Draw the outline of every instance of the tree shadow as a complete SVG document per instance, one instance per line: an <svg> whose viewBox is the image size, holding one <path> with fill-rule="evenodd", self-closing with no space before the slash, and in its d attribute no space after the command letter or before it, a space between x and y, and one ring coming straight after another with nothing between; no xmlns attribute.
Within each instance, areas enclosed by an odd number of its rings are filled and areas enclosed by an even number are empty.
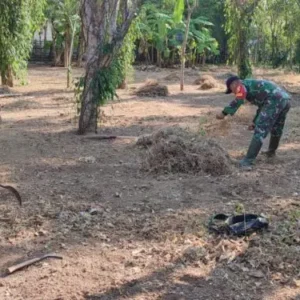
<svg viewBox="0 0 300 300"><path fill-rule="evenodd" d="M30 97L37 97L52 96L56 94L69 94L73 93L74 95L74 91L73 90L63 89L48 89L44 90L38 90L30 92L26 92L22 94L23 96Z"/></svg>
<svg viewBox="0 0 300 300"><path fill-rule="evenodd" d="M249 299L262 300L267 295L273 291L274 287L267 277L260 279L259 284L255 285L258 281L253 278L249 277L241 271L234 270L235 263L229 264L230 268L222 263L217 263L208 274L204 274L196 259L190 259L187 261L184 253L183 255L165 267L137 279L130 280L125 283L99 293L91 295L87 293L85 297L86 300L105 300L128 299L149 299L172 300L199 299L215 300L216 299ZM199 272L199 276L194 274Z"/></svg>

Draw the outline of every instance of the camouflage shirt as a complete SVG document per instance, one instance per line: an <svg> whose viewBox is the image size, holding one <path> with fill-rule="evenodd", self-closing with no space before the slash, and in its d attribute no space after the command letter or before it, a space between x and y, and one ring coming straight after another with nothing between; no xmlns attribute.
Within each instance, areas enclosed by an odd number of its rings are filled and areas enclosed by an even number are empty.
<svg viewBox="0 0 300 300"><path fill-rule="evenodd" d="M284 90L280 87L274 83L270 81L265 80L245 79L247 80L242 80L242 84L238 87L236 92L235 99L228 106L224 108L223 113L226 115L234 115L239 108L244 102L246 100L252 104L258 106L258 111L256 117L254 118L254 122L260 110L263 106L268 100L273 101L277 101L283 98L288 99L290 98L290 95Z"/></svg>

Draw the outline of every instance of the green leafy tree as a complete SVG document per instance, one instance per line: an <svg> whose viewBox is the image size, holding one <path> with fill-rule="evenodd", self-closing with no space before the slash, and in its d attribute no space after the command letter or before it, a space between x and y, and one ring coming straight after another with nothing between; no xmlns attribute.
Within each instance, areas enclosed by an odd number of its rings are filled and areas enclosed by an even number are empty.
<svg viewBox="0 0 300 300"><path fill-rule="evenodd" d="M177 22L181 19L183 14L185 5L186 5L187 15L186 21L185 24L185 31L184 36L183 43L181 47L181 67L180 86L180 90L183 91L184 89L184 72L186 60L186 50L188 41L190 26L193 11L196 7L197 3L196 0L192 0L192 1L188 0L184 1L185 0L177 0L176 6L174 12L174 20Z"/></svg>
<svg viewBox="0 0 300 300"><path fill-rule="evenodd" d="M57 64L57 59L56 50L57 42L64 51L64 65L67 69L67 87L69 88L71 83L72 67L72 59L76 34L78 33L80 26L80 18L79 14L80 0L48 0L48 4L46 12L47 17L51 21L53 29L53 49L55 65Z"/></svg>
<svg viewBox="0 0 300 300"><path fill-rule="evenodd" d="M251 47L255 62L270 65L274 67L285 66L293 67L295 54L297 45L297 41L300 37L299 33L300 29L299 19L300 11L299 0L260 0L259 8L255 13L253 22L252 39L257 41Z"/></svg>
<svg viewBox="0 0 300 300"><path fill-rule="evenodd" d="M27 60L29 57L32 46L32 40L34 32L44 22L43 12L45 1L43 0L0 0L0 67L2 84L10 86L13 86L15 76L24 78L24 73L26 72L27 64Z"/></svg>
<svg viewBox="0 0 300 300"><path fill-rule="evenodd" d="M227 35L225 31L225 23L226 21L224 12L225 4L225 0L209 0L211 1L203 0L198 0L198 5L195 9L193 15L198 18L199 17L205 18L208 21L212 23L210 35L216 41L210 45L207 49L202 57L204 63L207 55L212 54L214 58L215 56L215 61L225 63L226 61L228 49L227 48L227 44L228 40ZM218 46L216 49L216 45Z"/></svg>
<svg viewBox="0 0 300 300"><path fill-rule="evenodd" d="M142 9L140 15L140 20L138 23L138 27L141 33L141 37L138 48L140 53L144 54L148 62L150 61L154 62L156 57L156 62L159 66L163 65L165 66L174 64L175 60L181 57L182 46L187 26L185 18L187 12L185 0L177 3L176 0L170 0L157 4L151 1L145 4ZM218 54L218 42L212 37L211 28L213 24L203 17L196 13L191 16L186 45L186 52L185 59L187 63L194 65L198 56L205 56L205 54Z"/></svg>
<svg viewBox="0 0 300 300"><path fill-rule="evenodd" d="M252 76L252 69L250 60L249 45L249 39L251 31L251 27L255 10L258 5L260 0L226 0L225 10L226 14L226 33L230 36L229 41L229 48L231 56L231 59L237 63L239 75L242 78L246 78Z"/></svg>

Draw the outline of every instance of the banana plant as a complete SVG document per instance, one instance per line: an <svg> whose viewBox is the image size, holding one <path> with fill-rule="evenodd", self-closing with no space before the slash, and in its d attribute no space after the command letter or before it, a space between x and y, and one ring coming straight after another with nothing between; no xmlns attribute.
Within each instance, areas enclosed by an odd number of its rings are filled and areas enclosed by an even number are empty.
<svg viewBox="0 0 300 300"><path fill-rule="evenodd" d="M141 36L145 36L142 40L144 45L149 44L144 41L147 40L153 44L157 51L157 55L158 65L161 66L162 56L167 57L169 52L168 45L168 34L170 30L174 27L174 22L172 17L166 13L160 11L154 4L149 4L144 6L142 14L143 14L143 22L139 26L141 32Z"/></svg>
<svg viewBox="0 0 300 300"><path fill-rule="evenodd" d="M183 14L186 8L185 7L186 0L181 1L177 0L173 0L173 9L174 7L174 2L176 1L176 9L175 7L172 17L172 5L168 9L164 8L160 8L152 2L145 4L138 18L139 18L137 26L139 29L140 34L139 52L147 54L149 56L148 50L151 46L157 50L158 64L161 65L161 60L174 59L179 52L180 60L192 57L192 61L199 54L203 55L206 52L216 53L217 49L217 44L216 40L212 38L209 28L214 25L202 17L191 17L189 29L187 28L187 24L185 20L183 20ZM182 48L186 31L188 32L186 43L186 47L189 51L189 55L182 56Z"/></svg>
<svg viewBox="0 0 300 300"><path fill-rule="evenodd" d="M193 10L196 8L197 4L196 0L176 0L176 3L173 16L174 21L184 32L184 38L183 42L181 46L181 70L180 91L184 90L184 73L186 57L186 52L187 46L191 52L191 60L195 62L196 55L201 54L205 56L205 51L212 51L213 53L217 53L217 43L215 39L211 37L210 31L205 27L213 26L213 24L201 17L193 19L192 16ZM185 8L187 11L187 18L185 22L182 21Z"/></svg>
<svg viewBox="0 0 300 300"><path fill-rule="evenodd" d="M186 25L183 43L181 49L181 69L180 90L183 91L184 89L184 73L186 57L185 58L186 53L186 49L188 40L190 24L193 11L196 7L197 5L197 1L195 0L176 0L176 3L174 12L173 16L174 22L178 22L182 20L183 14L185 8L187 11L187 18L185 23Z"/></svg>
<svg viewBox="0 0 300 300"><path fill-rule="evenodd" d="M67 87L70 88L72 68L71 67L73 52L75 36L80 24L79 9L80 0L48 0L49 4L47 13L48 17L52 22L53 28L64 44L64 64L67 69Z"/></svg>

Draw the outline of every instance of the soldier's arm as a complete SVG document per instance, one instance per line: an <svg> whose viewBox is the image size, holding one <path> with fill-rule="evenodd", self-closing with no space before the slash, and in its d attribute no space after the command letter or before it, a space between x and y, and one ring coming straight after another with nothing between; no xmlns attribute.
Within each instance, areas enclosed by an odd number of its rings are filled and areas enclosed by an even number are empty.
<svg viewBox="0 0 300 300"><path fill-rule="evenodd" d="M240 107L240 106L244 104L244 100L246 99L247 92L246 88L242 85L240 85L237 89L235 96L235 100L234 100L227 106L226 106L222 112L225 115L234 115L236 112Z"/></svg>
<svg viewBox="0 0 300 300"><path fill-rule="evenodd" d="M242 99L237 99L237 98L231 102L228 106L226 106L222 112L225 115L231 115L231 116L235 114L236 112L240 107L240 106L244 104L244 100Z"/></svg>

